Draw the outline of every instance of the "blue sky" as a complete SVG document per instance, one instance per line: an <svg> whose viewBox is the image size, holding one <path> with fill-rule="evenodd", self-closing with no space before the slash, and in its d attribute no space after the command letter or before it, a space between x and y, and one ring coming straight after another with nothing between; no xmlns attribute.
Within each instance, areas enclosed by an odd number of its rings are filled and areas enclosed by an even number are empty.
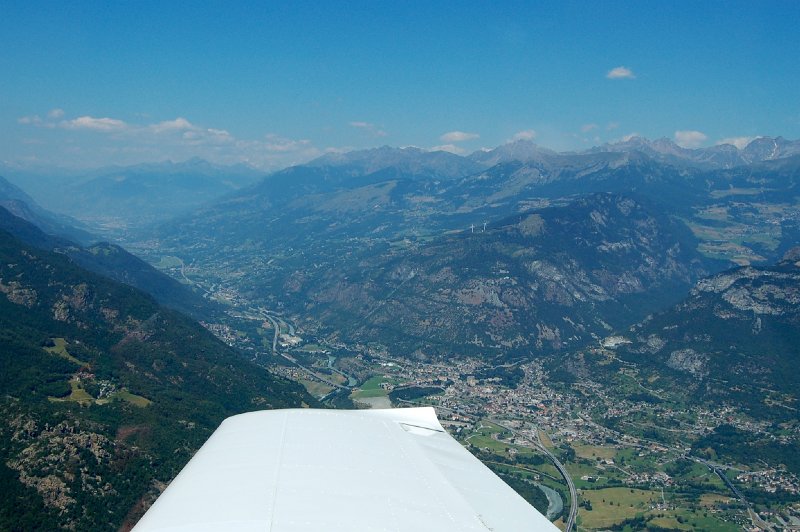
<svg viewBox="0 0 800 532"><path fill-rule="evenodd" d="M245 162L268 169L301 162L329 150L408 145L468 152L523 137L558 150L581 149L636 133L650 138L669 137L686 146L712 145L724 139L745 139L760 135L800 138L800 2L418 2L414 1L324 2L45 2L0 0L0 161L16 165L89 167L200 156L221 163Z"/></svg>

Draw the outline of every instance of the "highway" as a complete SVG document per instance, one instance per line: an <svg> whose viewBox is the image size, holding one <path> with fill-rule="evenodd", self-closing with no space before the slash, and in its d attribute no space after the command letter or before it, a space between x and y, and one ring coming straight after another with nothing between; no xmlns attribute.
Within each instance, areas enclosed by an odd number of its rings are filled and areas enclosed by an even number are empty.
<svg viewBox="0 0 800 532"><path fill-rule="evenodd" d="M272 345L272 352L274 355L278 355L277 346L278 341L281 331L281 325L286 325L292 335L294 334L294 327L285 323L280 317L274 317L266 310L262 308L255 309L251 308L250 313L256 313L258 317L245 315L246 318L251 319L256 319L267 320L272 324L274 331Z"/></svg>
<svg viewBox="0 0 800 532"><path fill-rule="evenodd" d="M574 530L578 509L578 496L576 488L567 470L557 457L548 450L540 440L537 429L535 441L531 441L531 439L512 428L495 419L489 419L489 421L498 425L509 431L519 437L528 440L549 457L561 474L569 488L570 494L570 508L568 516L565 521L566 525L565 530L567 532Z"/></svg>
<svg viewBox="0 0 800 532"><path fill-rule="evenodd" d="M689 458L707 467L717 474L726 486L733 492L735 496L749 507L750 505L744 496L732 483L722 469L716 464L701 458L684 455L687 458Z"/></svg>
<svg viewBox="0 0 800 532"><path fill-rule="evenodd" d="M274 333L272 345L272 351L274 355L278 355L277 348L277 344L280 332L280 326L278 322L274 318L267 314L264 314L264 317L272 323L274 329Z"/></svg>
<svg viewBox="0 0 800 532"><path fill-rule="evenodd" d="M771 524L763 521L753 509L750 503L736 486L732 483L723 470L724 466L701 458L685 455L685 458L691 459L707 467L714 472L742 503L746 505L750 519L755 526L763 530L772 531L775 527Z"/></svg>
<svg viewBox="0 0 800 532"><path fill-rule="evenodd" d="M569 474L564 466L542 443L539 437L537 429L536 438L536 442L538 446L544 453L548 455L555 465L568 485L570 492L570 509L566 523L565 531L569 532L574 529L578 510L578 495L574 484Z"/></svg>

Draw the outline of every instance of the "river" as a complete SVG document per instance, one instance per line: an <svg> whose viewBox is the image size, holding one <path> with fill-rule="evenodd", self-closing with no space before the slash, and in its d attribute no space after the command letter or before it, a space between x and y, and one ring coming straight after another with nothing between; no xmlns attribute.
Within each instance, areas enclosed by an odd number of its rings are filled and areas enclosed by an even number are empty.
<svg viewBox="0 0 800 532"><path fill-rule="evenodd" d="M328 360L327 367L331 370L347 378L348 380L347 386L351 388L357 384L357 380L350 375L345 373L338 369L333 366L336 360L335 356L328 354Z"/></svg>
<svg viewBox="0 0 800 532"><path fill-rule="evenodd" d="M560 494L555 490L543 484L537 483L537 487L545 494L548 500L548 507L546 515L547 519L551 520L563 511L563 501Z"/></svg>

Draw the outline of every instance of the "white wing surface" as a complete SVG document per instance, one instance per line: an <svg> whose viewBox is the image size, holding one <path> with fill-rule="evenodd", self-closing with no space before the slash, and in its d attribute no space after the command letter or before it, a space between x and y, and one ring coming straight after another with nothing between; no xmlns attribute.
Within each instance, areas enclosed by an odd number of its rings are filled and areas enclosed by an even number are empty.
<svg viewBox="0 0 800 532"><path fill-rule="evenodd" d="M337 410L293 409L251 412L226 419L136 525L134 532L171 531L348 532L380 531L405 532L435 531L440 532L558 530L550 522L443 430L432 408L343 411Z"/></svg>

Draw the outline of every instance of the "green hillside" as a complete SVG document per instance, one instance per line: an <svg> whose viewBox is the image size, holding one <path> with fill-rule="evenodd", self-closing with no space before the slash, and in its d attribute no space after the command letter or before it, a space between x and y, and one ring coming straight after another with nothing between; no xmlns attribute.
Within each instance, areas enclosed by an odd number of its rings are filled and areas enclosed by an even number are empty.
<svg viewBox="0 0 800 532"><path fill-rule="evenodd" d="M4 371L0 375L0 482L4 496L0 502L0 529L46 529L107 530L133 523L225 417L249 410L307 405L315 402L297 386L249 363L192 320L158 305L152 298L135 289L78 268L66 257L26 246L4 231L0 231L0 359Z"/></svg>

